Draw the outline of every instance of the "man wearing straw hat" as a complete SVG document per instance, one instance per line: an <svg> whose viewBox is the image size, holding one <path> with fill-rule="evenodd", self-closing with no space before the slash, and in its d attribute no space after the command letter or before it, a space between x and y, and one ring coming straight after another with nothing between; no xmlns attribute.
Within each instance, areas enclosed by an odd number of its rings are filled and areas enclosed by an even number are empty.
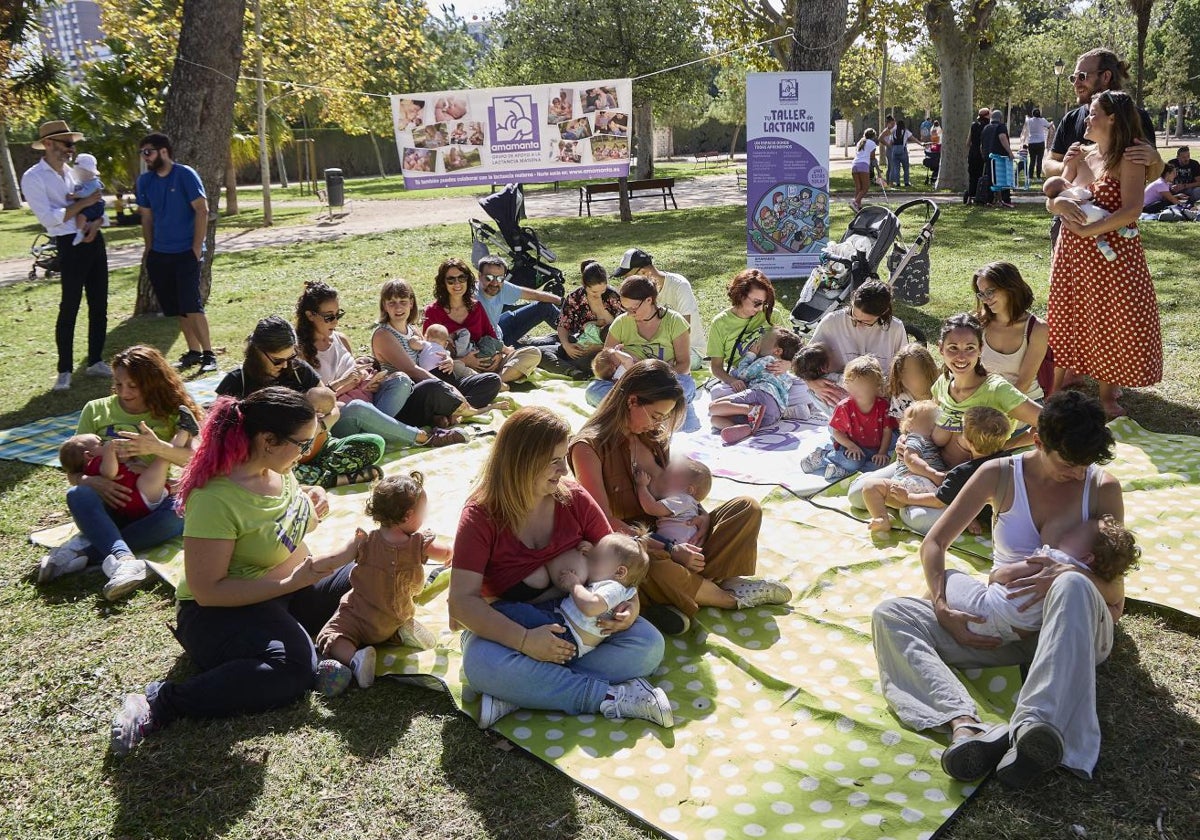
<svg viewBox="0 0 1200 840"><path fill-rule="evenodd" d="M75 217L88 207L103 199L99 191L74 201L72 194L76 186L68 163L73 156L75 143L84 139L82 134L71 131L65 121L55 120L40 125L38 139L31 144L32 148L44 151L43 158L22 175L21 188L27 202L48 235L56 240L61 272L61 297L55 330L57 353L57 376L52 390L63 391L70 389L73 368L73 338L79 307L85 294L88 307L88 340L86 373L91 376L111 377L112 371L102 358L107 329L108 267L106 248L102 234L98 233L92 241L74 242L76 231Z"/></svg>

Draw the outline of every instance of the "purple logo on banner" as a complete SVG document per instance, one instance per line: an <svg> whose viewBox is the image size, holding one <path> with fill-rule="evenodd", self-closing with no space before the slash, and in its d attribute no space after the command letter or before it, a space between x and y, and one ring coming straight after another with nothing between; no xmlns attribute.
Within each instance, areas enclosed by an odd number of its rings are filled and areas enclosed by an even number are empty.
<svg viewBox="0 0 1200 840"><path fill-rule="evenodd" d="M793 79L784 79L779 82L779 102L797 102L799 98L799 85L797 81Z"/></svg>
<svg viewBox="0 0 1200 840"><path fill-rule="evenodd" d="M493 154L498 153L541 150L538 110L532 96L527 93L492 97L491 105L487 108L491 131L491 140L490 149Z"/></svg>

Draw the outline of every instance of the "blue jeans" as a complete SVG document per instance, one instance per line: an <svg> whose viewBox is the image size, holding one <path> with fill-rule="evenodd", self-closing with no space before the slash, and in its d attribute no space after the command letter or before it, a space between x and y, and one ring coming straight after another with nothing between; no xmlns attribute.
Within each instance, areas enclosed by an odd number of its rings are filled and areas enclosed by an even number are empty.
<svg viewBox="0 0 1200 840"><path fill-rule="evenodd" d="M676 373L676 377L683 390L686 403L686 414L682 431L687 432L697 431L700 427L700 422L693 408L693 403L697 390L695 381L691 374L682 374ZM592 407L597 407L608 393L614 387L615 383L608 380L593 380L588 385L585 394L586 403Z"/></svg>
<svg viewBox="0 0 1200 840"><path fill-rule="evenodd" d="M165 501L147 516L129 523L119 528L98 493L91 487L80 485L69 488L66 495L67 504L76 525L92 545L87 549L88 564L99 564L107 554L130 553L156 546L182 534L184 521L174 510L173 498Z"/></svg>
<svg viewBox="0 0 1200 840"><path fill-rule="evenodd" d="M850 472L871 472L881 469L871 459L879 450L860 447L863 457L857 460L850 458L840 446L836 445L826 453L825 459L827 463L831 463ZM888 449L889 458L894 455L894 446Z"/></svg>
<svg viewBox="0 0 1200 840"><path fill-rule="evenodd" d="M897 186L900 184L900 178L901 170L903 170L903 180L904 186L910 186L910 163L908 151L906 146L893 146L890 155L891 159L889 167L889 180Z"/></svg>
<svg viewBox="0 0 1200 840"><path fill-rule="evenodd" d="M557 328L560 312L558 307L548 302L540 301L526 304L504 312L500 315L498 323L504 342L509 345L514 345L539 323L545 323L553 329Z"/></svg>
<svg viewBox="0 0 1200 840"><path fill-rule="evenodd" d="M662 634L640 616L630 628L614 636L589 653L565 666L535 660L501 644L479 637L468 631L462 633L463 673L472 689L530 709L557 710L571 715L598 712L610 685L649 675L660 665L665 649Z"/></svg>

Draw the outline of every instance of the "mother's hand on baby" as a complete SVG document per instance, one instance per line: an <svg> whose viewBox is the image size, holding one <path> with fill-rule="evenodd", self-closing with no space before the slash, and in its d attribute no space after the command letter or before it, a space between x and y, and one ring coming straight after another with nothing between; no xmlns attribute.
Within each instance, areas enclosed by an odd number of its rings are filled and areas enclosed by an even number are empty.
<svg viewBox="0 0 1200 840"><path fill-rule="evenodd" d="M133 493L130 489L113 480L96 475L86 477L81 481L97 493L106 506L113 508L122 508L130 499Z"/></svg>
<svg viewBox="0 0 1200 840"><path fill-rule="evenodd" d="M821 378L813 380L805 380L810 390L823 402L828 405L834 405L847 396L847 392L835 383L827 379Z"/></svg>
<svg viewBox="0 0 1200 840"><path fill-rule="evenodd" d="M986 649L999 647L1002 643L1000 637L983 635L976 633L971 629L971 625L980 623L984 620L978 616L965 612L952 609L943 604L935 608L935 614L940 626L950 633L959 644L968 647Z"/></svg>
<svg viewBox="0 0 1200 840"><path fill-rule="evenodd" d="M566 628L559 624L551 624L529 629L526 633L520 647L520 652L536 660L558 664L563 664L575 654L575 646L554 634L566 632Z"/></svg>
<svg viewBox="0 0 1200 840"><path fill-rule="evenodd" d="M708 534L710 522L710 514L706 512L702 512L688 520L688 525L695 528L696 530L689 544L698 549L702 548Z"/></svg>
<svg viewBox="0 0 1200 840"><path fill-rule="evenodd" d="M1067 198L1058 197L1049 200L1048 204L1051 213L1061 217L1064 224L1081 225L1087 223L1087 217L1077 201Z"/></svg>
<svg viewBox="0 0 1200 840"><path fill-rule="evenodd" d="M705 567L705 562L703 554L697 546L686 543L676 543L669 553L671 560L683 566L689 571L699 574Z"/></svg>
<svg viewBox="0 0 1200 840"><path fill-rule="evenodd" d="M612 611L612 618L603 618L597 619L597 625L605 636L628 629L633 624L637 617L633 609L632 601L626 601L616 606Z"/></svg>
<svg viewBox="0 0 1200 840"><path fill-rule="evenodd" d="M139 431L135 432L121 430L116 433L124 439L117 452L126 458L157 454L163 451L164 443L157 435L145 422L141 421L138 425Z"/></svg>
<svg viewBox="0 0 1200 840"><path fill-rule="evenodd" d="M1018 612L1023 612L1045 599L1055 579L1062 574L1071 572L1076 568L1068 564L1061 564L1044 555L1033 555L1026 559L1026 563L1042 567L1033 574L1013 581L1007 585L1009 599L1024 598L1028 599L1018 607Z"/></svg>
<svg viewBox="0 0 1200 840"><path fill-rule="evenodd" d="M767 369L771 374L780 375L790 372L791 367L791 363L782 359L777 359L767 364Z"/></svg>

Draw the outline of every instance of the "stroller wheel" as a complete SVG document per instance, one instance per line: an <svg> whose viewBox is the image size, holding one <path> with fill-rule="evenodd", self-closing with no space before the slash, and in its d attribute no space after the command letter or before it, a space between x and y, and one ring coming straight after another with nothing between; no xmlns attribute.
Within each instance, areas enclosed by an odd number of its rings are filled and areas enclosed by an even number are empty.
<svg viewBox="0 0 1200 840"><path fill-rule="evenodd" d="M28 278L31 282L37 279L37 271L36 267L30 269L28 276Z"/></svg>

